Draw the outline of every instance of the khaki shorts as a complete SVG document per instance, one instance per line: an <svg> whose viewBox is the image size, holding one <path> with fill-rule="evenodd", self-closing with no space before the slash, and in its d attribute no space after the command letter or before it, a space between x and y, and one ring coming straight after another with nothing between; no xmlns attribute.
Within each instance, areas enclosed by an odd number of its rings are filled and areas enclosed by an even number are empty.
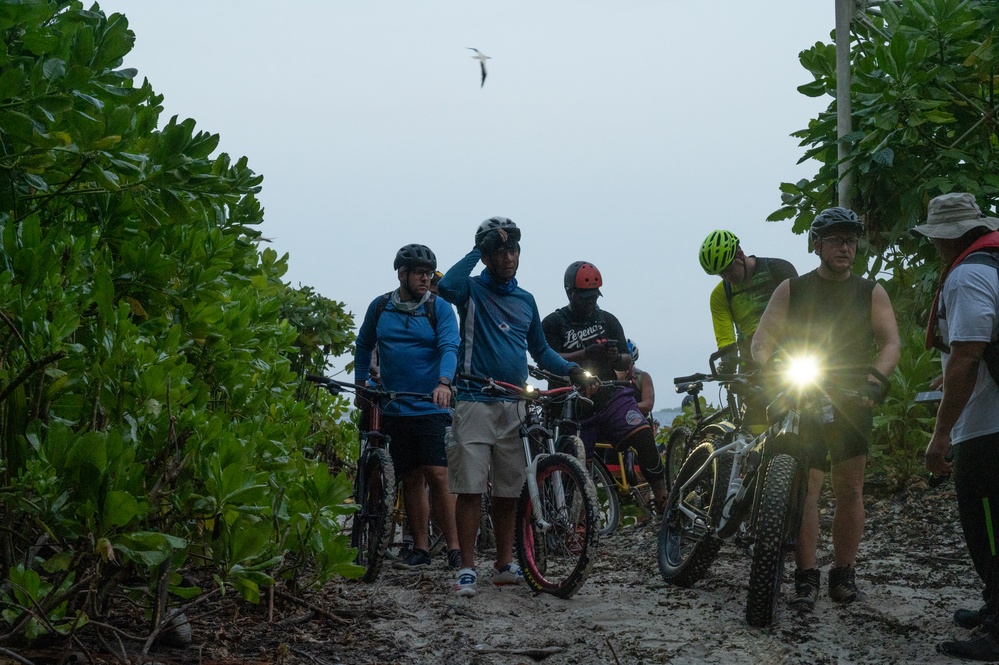
<svg viewBox="0 0 999 665"><path fill-rule="evenodd" d="M451 440L447 441L448 477L450 492L457 494L482 494L490 491L488 483L492 482L491 495L503 498L516 498L520 496L526 477L526 459L519 431L525 408L523 402L476 402L458 401L454 410Z"/></svg>

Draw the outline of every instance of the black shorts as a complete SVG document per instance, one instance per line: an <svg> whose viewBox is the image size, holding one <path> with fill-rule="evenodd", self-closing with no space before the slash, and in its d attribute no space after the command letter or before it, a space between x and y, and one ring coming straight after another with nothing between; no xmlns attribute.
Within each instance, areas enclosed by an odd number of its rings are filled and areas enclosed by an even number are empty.
<svg viewBox="0 0 999 665"><path fill-rule="evenodd" d="M867 455L869 451L869 439L872 429L873 417L872 410L856 402L833 407L833 421L829 423L814 424L803 431L803 440L809 448L807 455L808 464L811 469L828 470L828 461L835 465L860 455Z"/></svg>
<svg viewBox="0 0 999 665"><path fill-rule="evenodd" d="M397 481L406 474L422 466L430 466L447 467L444 437L446 428L451 426L451 416L447 414L432 414L423 416L382 416L382 432L390 438L389 447Z"/></svg>

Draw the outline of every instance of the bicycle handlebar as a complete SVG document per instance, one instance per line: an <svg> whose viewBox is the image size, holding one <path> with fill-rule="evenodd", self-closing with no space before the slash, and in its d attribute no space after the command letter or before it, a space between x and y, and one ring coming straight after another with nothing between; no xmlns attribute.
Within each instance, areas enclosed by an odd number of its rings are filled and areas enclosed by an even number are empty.
<svg viewBox="0 0 999 665"><path fill-rule="evenodd" d="M395 400L401 398L412 398L425 401L433 401L433 395L429 393L423 393L400 391L394 391L359 385L355 383L343 381L319 375L306 374L305 378L310 382L315 383L326 389L330 394L337 395L341 394L345 391L361 395L367 399L380 399Z"/></svg>

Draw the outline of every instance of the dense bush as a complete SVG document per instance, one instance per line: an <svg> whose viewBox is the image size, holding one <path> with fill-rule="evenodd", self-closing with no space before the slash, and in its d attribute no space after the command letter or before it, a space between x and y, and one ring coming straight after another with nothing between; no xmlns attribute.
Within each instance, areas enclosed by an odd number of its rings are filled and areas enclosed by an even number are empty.
<svg viewBox="0 0 999 665"><path fill-rule="evenodd" d="M114 613L118 594L126 591L149 616L154 631L167 619L166 602L234 588L250 600L277 577L299 584L321 581L334 574L355 574L351 551L336 525L351 487L343 473L335 475L314 459L321 448L329 459L344 459L350 424L344 424L345 405L306 391L299 380L303 371L321 371L329 354L341 354L352 341L352 322L339 303L282 282L288 259L259 246L263 212L256 197L262 180L243 160L216 153L219 136L196 130L194 120L161 122L161 97L121 63L134 42L125 18L70 2L0 0L0 150L0 511L0 603L5 624L0 643L54 632L65 633ZM182 572L201 571L181 584ZM212 588L190 586L206 579Z"/></svg>

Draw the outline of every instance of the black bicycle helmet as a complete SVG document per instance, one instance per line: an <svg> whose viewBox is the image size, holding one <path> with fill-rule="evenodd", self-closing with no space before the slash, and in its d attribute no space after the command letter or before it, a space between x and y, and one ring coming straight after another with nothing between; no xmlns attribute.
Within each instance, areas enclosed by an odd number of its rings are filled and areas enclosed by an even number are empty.
<svg viewBox="0 0 999 665"><path fill-rule="evenodd" d="M498 229L503 229L507 234L508 238L508 242L519 242L521 238L521 232L514 222L507 217L492 217L482 222L475 233L475 246L478 247L487 234L492 231Z"/></svg>
<svg viewBox="0 0 999 665"><path fill-rule="evenodd" d="M424 245L418 244L410 244L401 248L397 253L394 263L394 269L398 270L403 267L408 268L425 267L436 271L437 263L435 255L429 248Z"/></svg>
<svg viewBox="0 0 999 665"><path fill-rule="evenodd" d="M829 234L834 228L847 230L855 232L859 235L863 232L864 228L863 224L855 212L849 209L841 207L833 207L821 211L814 219L810 227L810 239L813 243L815 239Z"/></svg>

